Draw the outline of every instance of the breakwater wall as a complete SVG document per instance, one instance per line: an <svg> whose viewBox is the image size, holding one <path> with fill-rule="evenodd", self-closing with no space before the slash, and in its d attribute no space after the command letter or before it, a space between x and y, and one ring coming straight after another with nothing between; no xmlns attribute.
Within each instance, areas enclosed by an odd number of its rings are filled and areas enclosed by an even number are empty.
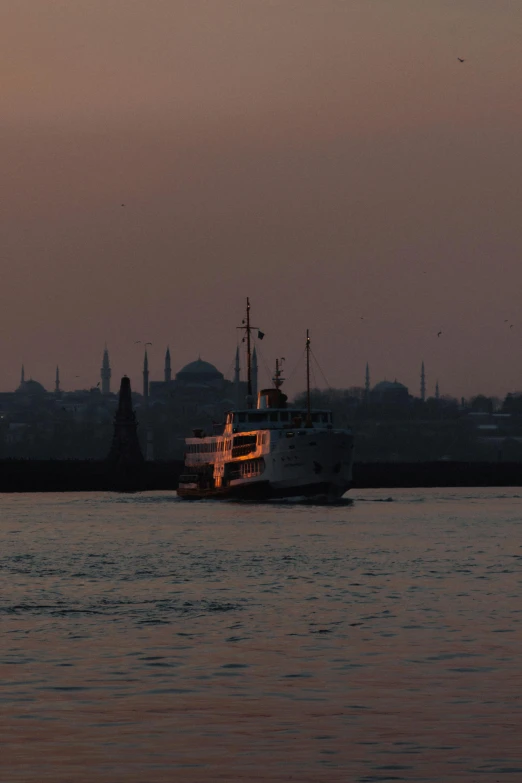
<svg viewBox="0 0 522 783"><path fill-rule="evenodd" d="M175 490L183 465L182 461L146 462L140 467L138 476L124 487L107 462L90 460L0 460L0 492L16 492L117 491L123 488L136 491ZM522 463L447 462L393 463L354 463L354 489L388 488L522 486Z"/></svg>
<svg viewBox="0 0 522 783"><path fill-rule="evenodd" d="M522 486L522 463L513 462L461 462L442 461L438 462L396 463L354 463L354 489L374 488L424 488L447 487L495 487Z"/></svg>
<svg viewBox="0 0 522 783"><path fill-rule="evenodd" d="M49 492L116 491L122 488L121 475L115 473L114 469L106 461L83 460L0 460L0 492ZM145 462L132 477L132 486L127 485L124 489L139 491L166 490L175 490L183 465L183 461L170 461L168 462Z"/></svg>

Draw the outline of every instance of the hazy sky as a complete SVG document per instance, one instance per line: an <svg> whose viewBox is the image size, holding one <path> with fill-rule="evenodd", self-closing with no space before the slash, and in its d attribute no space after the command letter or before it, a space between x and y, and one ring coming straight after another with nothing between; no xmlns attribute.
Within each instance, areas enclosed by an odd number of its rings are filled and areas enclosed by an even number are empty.
<svg viewBox="0 0 522 783"><path fill-rule="evenodd" d="M373 381L398 378L417 394L420 363L424 358L430 394L438 377L442 392L465 396L476 391L499 395L522 387L522 57L522 1L516 0L89 0L0 0L1 342L0 389L16 388L22 361L27 373L51 389L57 362L65 389L97 383L105 340L109 347L114 379L127 372L140 387L142 352L134 340L151 341L151 378L161 378L165 345L170 344L174 371L200 354L226 372L233 358L246 295L251 297L255 323L267 333L261 349L269 366L282 354L291 370L302 351L306 327L311 329L315 353L332 386L361 385L368 360ZM302 389L303 382L294 374L287 391Z"/></svg>

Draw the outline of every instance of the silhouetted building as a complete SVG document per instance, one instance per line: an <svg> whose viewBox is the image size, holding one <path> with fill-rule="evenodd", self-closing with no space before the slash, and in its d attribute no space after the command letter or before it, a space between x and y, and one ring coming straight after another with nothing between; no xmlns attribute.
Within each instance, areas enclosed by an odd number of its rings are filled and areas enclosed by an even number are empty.
<svg viewBox="0 0 522 783"><path fill-rule="evenodd" d="M143 369L143 396L145 405L149 404L148 403L149 395L149 375L148 358L147 349L145 348L144 360Z"/></svg>
<svg viewBox="0 0 522 783"><path fill-rule="evenodd" d="M183 367L176 373L174 380L150 381L149 386L149 398L151 404L166 400L182 402L197 407L215 404L218 400L227 399L230 408L234 406L234 383L225 379L223 374L215 366L199 358ZM166 379L170 374L170 353L169 357L168 374L166 360L164 374Z"/></svg>
<svg viewBox="0 0 522 783"><path fill-rule="evenodd" d="M384 380L379 383L372 389L371 396L371 401L387 405L405 405L409 404L409 395L408 388L396 380L392 382Z"/></svg>
<svg viewBox="0 0 522 783"><path fill-rule="evenodd" d="M101 371L101 389L103 395L109 395L110 393L111 371L107 346L105 346Z"/></svg>
<svg viewBox="0 0 522 783"><path fill-rule="evenodd" d="M164 373L164 382L169 385L171 381L171 362L170 349L171 348L167 347L165 358Z"/></svg>
<svg viewBox="0 0 522 783"><path fill-rule="evenodd" d="M39 397L44 398L47 394L47 392L43 385L37 381L36 381L31 378L27 380L23 380L20 385L16 390L16 394L34 397Z"/></svg>

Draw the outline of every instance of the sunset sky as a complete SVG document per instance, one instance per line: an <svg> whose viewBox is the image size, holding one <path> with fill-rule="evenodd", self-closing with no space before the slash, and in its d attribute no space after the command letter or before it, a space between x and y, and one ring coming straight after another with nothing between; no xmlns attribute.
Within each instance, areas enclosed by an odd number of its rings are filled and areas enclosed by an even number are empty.
<svg viewBox="0 0 522 783"><path fill-rule="evenodd" d="M265 331L260 368L285 355L289 372L302 354L306 328L311 330L314 351L331 386L362 385L368 360L373 381L398 378L418 395L420 363L424 358L430 395L438 377L442 393L467 396L478 391L500 395L522 388L522 4L521 0L57 0L0 0L1 268L0 309L1 343L0 390L15 389L23 362L29 375L51 389L57 363L66 389L97 384L105 341L110 351L114 384L126 372L141 389L142 350L135 340L150 341L151 379L161 379L165 347L170 343L173 371L200 355L226 373L233 360L246 295L251 297L254 323ZM304 378L295 373L286 389L292 394L304 386Z"/></svg>

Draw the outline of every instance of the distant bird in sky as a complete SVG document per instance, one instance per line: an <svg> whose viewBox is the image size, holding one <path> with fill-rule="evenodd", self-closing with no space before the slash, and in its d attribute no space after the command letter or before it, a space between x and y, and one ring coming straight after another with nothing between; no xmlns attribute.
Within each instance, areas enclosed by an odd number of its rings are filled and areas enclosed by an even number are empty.
<svg viewBox="0 0 522 783"><path fill-rule="evenodd" d="M142 343L141 342L141 340L136 340L134 344Z"/></svg>
<svg viewBox="0 0 522 783"><path fill-rule="evenodd" d="M504 322L504 323L508 323L509 321L509 319L505 319Z"/></svg>
<svg viewBox="0 0 522 783"><path fill-rule="evenodd" d="M462 63L465 62L465 59L458 57L458 59L457 57L458 61Z"/></svg>
<svg viewBox="0 0 522 783"><path fill-rule="evenodd" d="M440 331L437 333L437 337L440 337L442 335L442 331Z"/></svg>
<svg viewBox="0 0 522 783"><path fill-rule="evenodd" d="M147 342L145 343L146 347L148 345L152 345L152 342Z"/></svg>
<svg viewBox="0 0 522 783"><path fill-rule="evenodd" d="M511 324L510 327L511 330L513 328L513 324Z"/></svg>
<svg viewBox="0 0 522 783"><path fill-rule="evenodd" d="M123 203L122 202L121 207L125 207L125 204Z"/></svg>

